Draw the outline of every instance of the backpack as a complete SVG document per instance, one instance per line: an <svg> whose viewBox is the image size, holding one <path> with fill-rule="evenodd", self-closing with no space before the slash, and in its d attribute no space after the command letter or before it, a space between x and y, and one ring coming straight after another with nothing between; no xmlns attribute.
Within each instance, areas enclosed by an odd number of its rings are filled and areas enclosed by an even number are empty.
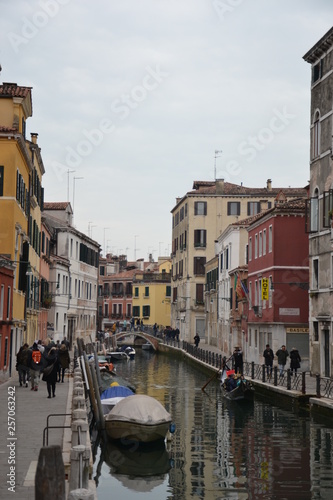
<svg viewBox="0 0 333 500"><path fill-rule="evenodd" d="M39 364L41 360L41 352L37 349L38 350L33 350L32 353L32 359L35 364Z"/></svg>

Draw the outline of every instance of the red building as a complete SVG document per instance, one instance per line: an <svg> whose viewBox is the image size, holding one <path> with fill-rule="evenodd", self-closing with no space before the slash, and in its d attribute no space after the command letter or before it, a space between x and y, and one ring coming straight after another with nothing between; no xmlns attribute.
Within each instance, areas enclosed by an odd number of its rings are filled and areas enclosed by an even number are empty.
<svg viewBox="0 0 333 500"><path fill-rule="evenodd" d="M16 352L11 352L13 348L15 351L15 346L12 346L11 337L12 314L13 308L13 291L14 267L9 260L0 255L0 380L3 381L8 379L15 368L15 358ZM20 346L16 346L18 351Z"/></svg>
<svg viewBox="0 0 333 500"><path fill-rule="evenodd" d="M302 370L308 369L309 349L309 331L308 324L309 306L308 291L309 279L308 236L305 231L305 199L299 199L287 202L277 201L275 207L264 212L255 219L248 228L249 238L248 271L249 309L248 313L247 358L261 364L263 360L262 354L268 342L275 353L284 343L290 353L292 346L298 349L302 358Z"/></svg>

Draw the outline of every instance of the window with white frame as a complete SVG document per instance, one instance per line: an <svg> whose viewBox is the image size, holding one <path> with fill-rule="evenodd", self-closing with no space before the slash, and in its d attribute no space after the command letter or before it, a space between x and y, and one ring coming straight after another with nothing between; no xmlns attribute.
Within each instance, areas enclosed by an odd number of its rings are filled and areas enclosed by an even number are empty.
<svg viewBox="0 0 333 500"><path fill-rule="evenodd" d="M268 252L271 253L272 251L272 225L269 226L268 243Z"/></svg>
<svg viewBox="0 0 333 500"><path fill-rule="evenodd" d="M249 261L253 260L252 259L252 237L250 237L249 240Z"/></svg>
<svg viewBox="0 0 333 500"><path fill-rule="evenodd" d="M8 287L7 294L7 320L11 319L10 318L10 313L11 297L11 287Z"/></svg>
<svg viewBox="0 0 333 500"><path fill-rule="evenodd" d="M249 299L249 309L253 308L252 307L252 283L250 280L249 285L248 291Z"/></svg>
<svg viewBox="0 0 333 500"><path fill-rule="evenodd" d="M314 258L312 262L312 289L316 290L317 289L319 288L319 260L318 258Z"/></svg>
<svg viewBox="0 0 333 500"><path fill-rule="evenodd" d="M256 260L258 257L258 234L255 234L255 256L254 256Z"/></svg>
<svg viewBox="0 0 333 500"><path fill-rule="evenodd" d="M264 229L263 232L262 250L262 255L266 255L266 229Z"/></svg>
<svg viewBox="0 0 333 500"><path fill-rule="evenodd" d="M312 132L312 159L313 159L317 158L320 154L320 114L318 110L315 115L314 120Z"/></svg>
<svg viewBox="0 0 333 500"><path fill-rule="evenodd" d="M0 296L0 320L3 320L3 316L4 302L4 285L1 285Z"/></svg>
<svg viewBox="0 0 333 500"><path fill-rule="evenodd" d="M258 306L258 283L256 279L255 284L255 290L254 305L257 306Z"/></svg>
<svg viewBox="0 0 333 500"><path fill-rule="evenodd" d="M263 256L262 255L262 231L260 231L259 234L259 257Z"/></svg>

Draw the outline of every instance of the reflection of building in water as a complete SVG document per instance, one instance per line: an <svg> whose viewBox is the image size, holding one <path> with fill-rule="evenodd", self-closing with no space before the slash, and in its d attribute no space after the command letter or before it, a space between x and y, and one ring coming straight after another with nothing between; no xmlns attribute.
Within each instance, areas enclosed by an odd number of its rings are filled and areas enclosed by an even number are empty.
<svg viewBox="0 0 333 500"><path fill-rule="evenodd" d="M320 427L313 423L310 428L310 469L313 498L332 498L332 480L333 458L333 449L332 445L333 441L333 429L324 428Z"/></svg>
<svg viewBox="0 0 333 500"><path fill-rule="evenodd" d="M268 405L257 405L254 419L255 425L252 430L244 428L244 436L248 435L247 449L248 477L248 486L249 498L259 498L264 494L268 495L267 498L309 498L310 459L308 442L309 428L309 422L304 418L299 418L296 414Z"/></svg>

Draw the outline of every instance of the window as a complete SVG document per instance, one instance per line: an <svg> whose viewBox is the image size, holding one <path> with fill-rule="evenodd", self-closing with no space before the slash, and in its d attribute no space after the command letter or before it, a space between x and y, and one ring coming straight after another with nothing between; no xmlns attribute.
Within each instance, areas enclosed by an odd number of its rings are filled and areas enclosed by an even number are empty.
<svg viewBox="0 0 333 500"><path fill-rule="evenodd" d="M171 286L166 286L166 297L171 297Z"/></svg>
<svg viewBox="0 0 333 500"><path fill-rule="evenodd" d="M245 263L248 264L249 260L249 246L250 245L246 244L245 249Z"/></svg>
<svg viewBox="0 0 333 500"><path fill-rule="evenodd" d="M7 296L7 320L11 319L10 318L10 313L11 297L11 287L8 287Z"/></svg>
<svg viewBox="0 0 333 500"><path fill-rule="evenodd" d="M252 331L250 327L249 332L249 338L248 336L249 340L249 347L251 347L252 343Z"/></svg>
<svg viewBox="0 0 333 500"><path fill-rule="evenodd" d="M139 288L137 287L135 287L135 297L139 297Z"/></svg>
<svg viewBox="0 0 333 500"><path fill-rule="evenodd" d="M268 245L268 252L271 253L272 251L272 225L270 225L269 228Z"/></svg>
<svg viewBox="0 0 333 500"><path fill-rule="evenodd" d="M207 202L195 202L194 205L194 215L207 215Z"/></svg>
<svg viewBox="0 0 333 500"><path fill-rule="evenodd" d="M272 296L273 284L272 277L270 274L269 279L269 303L268 305L270 309L272 306Z"/></svg>
<svg viewBox="0 0 333 500"><path fill-rule="evenodd" d="M229 248L227 247L225 251L225 268L228 269L229 269Z"/></svg>
<svg viewBox="0 0 333 500"><path fill-rule="evenodd" d="M258 257L258 234L255 234L255 256L254 256L256 260Z"/></svg>
<svg viewBox="0 0 333 500"><path fill-rule="evenodd" d="M144 297L147 297L145 298L149 297L149 287L145 287L145 290Z"/></svg>
<svg viewBox="0 0 333 500"><path fill-rule="evenodd" d="M132 315L131 312L131 304L127 304L127 314L126 312L127 317L130 317Z"/></svg>
<svg viewBox="0 0 333 500"><path fill-rule="evenodd" d="M233 216L237 216L240 215L240 202L228 202L227 207L227 215Z"/></svg>
<svg viewBox="0 0 333 500"><path fill-rule="evenodd" d="M306 232L308 233L317 232L319 229L319 193L317 189L315 191L315 196L307 200L306 201Z"/></svg>
<svg viewBox="0 0 333 500"><path fill-rule="evenodd" d="M203 304L204 302L204 285L202 284L196 284L196 303L199 304Z"/></svg>
<svg viewBox="0 0 333 500"><path fill-rule="evenodd" d="M249 285L248 291L249 299L249 309L253 308L252 307L252 283L250 280Z"/></svg>
<svg viewBox="0 0 333 500"><path fill-rule="evenodd" d="M206 262L206 257L194 257L194 274L197 275L204 275L205 273L205 267L204 269Z"/></svg>
<svg viewBox="0 0 333 500"><path fill-rule="evenodd" d="M260 213L260 202L248 202L247 205L247 215L251 216Z"/></svg>
<svg viewBox="0 0 333 500"><path fill-rule="evenodd" d="M313 159L317 158L320 154L320 115L318 111L315 115L312 132L312 159Z"/></svg>
<svg viewBox="0 0 333 500"><path fill-rule="evenodd" d="M224 262L223 256L224 258L224 254L222 252L220 255L220 269L222 272L223 268Z"/></svg>
<svg viewBox="0 0 333 500"><path fill-rule="evenodd" d="M333 203L333 189L328 190L330 191L325 191L323 194L323 227L326 228L330 228L331 226L332 219Z"/></svg>
<svg viewBox="0 0 333 500"><path fill-rule="evenodd" d="M150 317L150 306L148 305L144 306L143 307L142 311L143 309L142 315L143 313L143 317L147 318Z"/></svg>
<svg viewBox="0 0 333 500"><path fill-rule="evenodd" d="M140 306L133 306L133 317L140 317Z"/></svg>
<svg viewBox="0 0 333 500"><path fill-rule="evenodd" d="M249 252L248 257L249 255L249 261L253 260L252 259L252 237L250 237L249 240Z"/></svg>
<svg viewBox="0 0 333 500"><path fill-rule="evenodd" d="M105 276L105 267L104 266L100 266L100 276Z"/></svg>
<svg viewBox="0 0 333 500"><path fill-rule="evenodd" d="M177 288L175 288L177 287L173 288L173 293L172 291L173 295L172 298L173 302L176 302L177 300Z"/></svg>
<svg viewBox="0 0 333 500"><path fill-rule="evenodd" d="M312 71L312 83L314 83L320 79L321 79L322 75L323 67L323 59L321 59L317 64L313 66Z"/></svg>
<svg viewBox="0 0 333 500"><path fill-rule="evenodd" d="M1 285L0 298L0 320L4 319L3 318L4 299L4 285Z"/></svg>
<svg viewBox="0 0 333 500"><path fill-rule="evenodd" d="M263 232L262 250L262 255L266 255L266 229L264 229Z"/></svg>
<svg viewBox="0 0 333 500"><path fill-rule="evenodd" d="M5 337L5 341L4 354L4 367L8 366L7 365L8 359L8 337Z"/></svg>
<svg viewBox="0 0 333 500"><path fill-rule="evenodd" d="M317 341L319 340L319 336L318 321L314 321L313 324L313 341Z"/></svg>
<svg viewBox="0 0 333 500"><path fill-rule="evenodd" d="M206 247L206 230L195 230L194 233L194 246L197 247Z"/></svg>
<svg viewBox="0 0 333 500"><path fill-rule="evenodd" d="M259 282L255 281L255 292L254 305L257 306L258 306L258 283Z"/></svg>
<svg viewBox="0 0 333 500"><path fill-rule="evenodd" d="M4 186L4 166L0 166L0 196L3 196Z"/></svg>
<svg viewBox="0 0 333 500"><path fill-rule="evenodd" d="M70 243L70 256L72 259L73 253L73 238L71 238Z"/></svg>
<svg viewBox="0 0 333 500"><path fill-rule="evenodd" d="M263 256L262 255L262 231L260 231L259 234L259 257Z"/></svg>
<svg viewBox="0 0 333 500"><path fill-rule="evenodd" d="M316 257L316 259L313 259L313 267L312 272L313 270L312 277L312 289L318 289L319 287L319 261Z"/></svg>

